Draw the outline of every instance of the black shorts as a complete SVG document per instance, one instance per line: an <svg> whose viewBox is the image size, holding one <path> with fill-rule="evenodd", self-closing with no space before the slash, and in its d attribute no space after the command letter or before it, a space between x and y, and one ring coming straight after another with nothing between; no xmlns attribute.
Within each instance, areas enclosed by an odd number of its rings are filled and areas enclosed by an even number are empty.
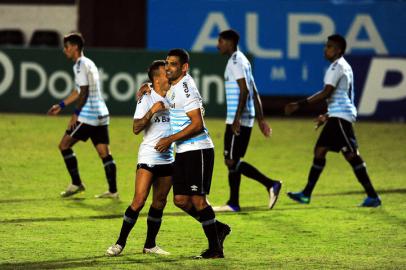
<svg viewBox="0 0 406 270"><path fill-rule="evenodd" d="M202 195L209 194L211 184L214 162L214 151L213 147L208 149L197 150L181 153L177 153L175 157L174 171L172 179L173 179L173 189L174 195Z"/></svg>
<svg viewBox="0 0 406 270"><path fill-rule="evenodd" d="M358 146L354 132L353 128L352 123L340 118L333 117L329 118L322 131L316 143L316 147L327 147L330 151L339 152L339 151L356 153Z"/></svg>
<svg viewBox="0 0 406 270"><path fill-rule="evenodd" d="M70 130L66 130L66 134L76 139L84 141L87 141L90 136L92 142L95 146L99 144L109 144L109 136L108 127L107 125L99 126L94 126L86 124L78 121L76 127Z"/></svg>
<svg viewBox="0 0 406 270"><path fill-rule="evenodd" d="M147 170L152 173L154 177L162 177L171 176L173 172L173 163L167 164L152 165L150 164L141 163L137 164L137 170L141 168Z"/></svg>
<svg viewBox="0 0 406 270"><path fill-rule="evenodd" d="M240 135L237 136L233 134L232 129L232 125L228 124L227 123L224 138L224 155L225 159L228 159L236 161L240 160L245 155L249 142L252 128L243 126L240 127Z"/></svg>

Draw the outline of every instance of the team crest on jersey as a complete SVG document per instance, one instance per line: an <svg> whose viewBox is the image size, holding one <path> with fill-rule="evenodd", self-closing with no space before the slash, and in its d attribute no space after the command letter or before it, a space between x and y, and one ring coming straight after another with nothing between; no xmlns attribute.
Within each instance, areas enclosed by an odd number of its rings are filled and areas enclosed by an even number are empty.
<svg viewBox="0 0 406 270"><path fill-rule="evenodd" d="M185 82L183 82L183 86L184 90L185 93L187 98L191 97L190 96L190 95L187 83Z"/></svg>

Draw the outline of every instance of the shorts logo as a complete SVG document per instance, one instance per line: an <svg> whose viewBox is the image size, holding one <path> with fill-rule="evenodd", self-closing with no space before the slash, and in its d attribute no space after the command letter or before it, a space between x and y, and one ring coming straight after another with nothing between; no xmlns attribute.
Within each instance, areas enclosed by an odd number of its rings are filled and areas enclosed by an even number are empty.
<svg viewBox="0 0 406 270"><path fill-rule="evenodd" d="M190 187L192 191L197 191L198 189L199 188L195 185L193 185L191 186Z"/></svg>
<svg viewBox="0 0 406 270"><path fill-rule="evenodd" d="M226 150L224 152L225 157L226 156L230 153Z"/></svg>

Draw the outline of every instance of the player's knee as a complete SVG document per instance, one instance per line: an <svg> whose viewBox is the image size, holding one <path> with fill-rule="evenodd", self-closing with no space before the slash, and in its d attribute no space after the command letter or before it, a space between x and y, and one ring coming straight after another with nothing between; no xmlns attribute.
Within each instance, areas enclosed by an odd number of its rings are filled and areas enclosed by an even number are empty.
<svg viewBox="0 0 406 270"><path fill-rule="evenodd" d="M178 207L182 209L187 209L188 207L189 202L185 198L177 196L174 196L173 200L175 205Z"/></svg>
<svg viewBox="0 0 406 270"><path fill-rule="evenodd" d="M163 209L166 205L167 201L166 197L162 196L163 197L159 197L153 200L152 205L153 208L158 209Z"/></svg>
<svg viewBox="0 0 406 270"><path fill-rule="evenodd" d="M351 152L349 152L344 154L345 159L354 167L355 166L357 166L361 164L364 164L364 162L362 158L359 154Z"/></svg>
<svg viewBox="0 0 406 270"><path fill-rule="evenodd" d="M70 148L70 146L63 142L60 142L58 146L58 148L61 152L62 151L66 150Z"/></svg>
<svg viewBox="0 0 406 270"><path fill-rule="evenodd" d="M206 198L203 196L192 196L192 203L196 210L201 210L207 207L208 205Z"/></svg>
<svg viewBox="0 0 406 270"><path fill-rule="evenodd" d="M314 152L314 158L317 159L325 159L326 153L327 153L327 149L318 147L315 147Z"/></svg>
<svg viewBox="0 0 406 270"><path fill-rule="evenodd" d="M225 162L226 166L228 167L229 171L235 171L237 166L238 162L234 160L226 159Z"/></svg>
<svg viewBox="0 0 406 270"><path fill-rule="evenodd" d="M139 211L144 207L146 200L146 198L137 196L137 197L134 198L131 204L132 209L135 211Z"/></svg>

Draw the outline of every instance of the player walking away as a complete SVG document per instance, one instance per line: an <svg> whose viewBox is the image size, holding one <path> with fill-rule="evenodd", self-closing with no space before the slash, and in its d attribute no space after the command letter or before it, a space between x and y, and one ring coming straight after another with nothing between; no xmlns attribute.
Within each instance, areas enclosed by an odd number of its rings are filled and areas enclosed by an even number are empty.
<svg viewBox="0 0 406 270"><path fill-rule="evenodd" d="M126 210L124 216L120 234L116 244L108 248L106 252L107 256L116 256L120 254L125 247L128 236L135 224L149 194L151 187L153 188L153 199L148 213L147 224L147 237L144 246L143 252L161 255L169 255L169 253L156 245L156 237L162 221L163 210L166 204L167 197L172 185L171 178L174 159L172 146L162 152L158 152L154 148L159 139L171 135L169 116L169 111L166 109L169 105L164 97L169 88L168 80L166 77L165 64L165 60L157 60L152 63L148 70L148 76L153 85L153 89L149 95L144 95L138 102L134 117L133 128L133 132L138 135L144 129L144 136L138 152L138 162L136 174L134 197L131 204Z"/></svg>
<svg viewBox="0 0 406 270"><path fill-rule="evenodd" d="M214 146L204 122L202 112L203 114L202 100L193 79L187 72L189 68L189 55L184 49L174 49L168 52L166 63L166 74L172 86L167 93L167 98L170 104L170 122L173 135L160 139L154 148L163 153L169 148L174 141L176 148L176 154L174 167L173 180L174 204L188 213L193 217L201 222L204 231L209 243L209 248L195 258L223 258L223 242L226 235L230 233L230 227L216 220L214 211L208 202L206 197L210 190L214 161Z"/></svg>
<svg viewBox="0 0 406 270"><path fill-rule="evenodd" d="M100 87L99 74L96 66L93 61L83 55L84 40L80 33L72 33L64 36L64 54L75 63L73 67L75 84L75 88L70 95L58 104L53 105L48 112L49 115L57 115L66 106L76 101L76 107L68 125L66 132L62 138L59 147L72 180L72 182L65 191L61 193L61 197L68 197L85 190L85 187L81 180L79 173L77 160L72 148L79 140L85 141L90 138L103 163L109 187L107 192L95 196L98 198L118 198L116 182L116 166L109 148L109 135L108 131L109 117L109 113L101 94Z"/></svg>
<svg viewBox="0 0 406 270"><path fill-rule="evenodd" d="M251 66L248 60L242 52L237 49L239 38L239 34L235 31L230 29L220 33L217 48L222 55L227 55L230 57L225 70L225 86L227 106L226 128L224 139L224 151L225 163L228 168L228 178L230 189L230 196L228 201L225 206L212 207L216 211L230 211L235 212L240 211L239 197L239 193L241 178L241 174L252 179L257 181L263 185L269 193L269 208L272 209L277 201L282 185L281 181L273 180L264 175L257 169L247 162L242 160L246 152L249 142L252 128L256 117L261 131L265 137L269 137L272 131L266 122L263 113L262 106L252 73Z"/></svg>
<svg viewBox="0 0 406 270"><path fill-rule="evenodd" d="M324 49L324 56L331 63L324 77L324 89L309 97L303 100L287 104L284 111L289 115L304 106L315 104L326 99L328 106L328 112L324 115L320 115L317 121L316 128L326 123L315 146L313 164L310 169L307 186L300 192L288 192L288 196L297 202L306 204L310 203L311 195L313 190L326 163L326 155L328 151L341 152L352 167L358 180L364 188L367 196L360 206L369 207L376 207L381 205L381 201L373 187L367 172L365 163L359 154L357 141L353 129L353 123L355 122L357 113L354 103L353 74L352 68L343 57L346 47L346 40L341 36L336 34L329 36Z"/></svg>

